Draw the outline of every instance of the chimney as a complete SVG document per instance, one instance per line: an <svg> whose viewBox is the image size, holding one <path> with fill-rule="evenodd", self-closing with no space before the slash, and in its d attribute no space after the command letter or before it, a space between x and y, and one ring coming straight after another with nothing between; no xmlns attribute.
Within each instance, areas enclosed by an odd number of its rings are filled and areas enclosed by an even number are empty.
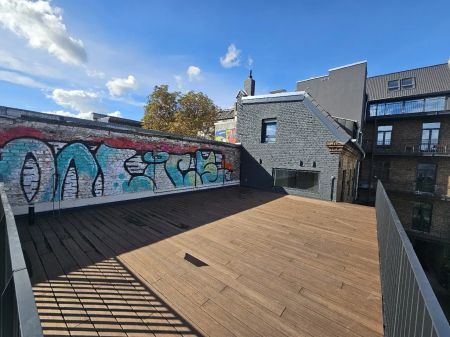
<svg viewBox="0 0 450 337"><path fill-rule="evenodd" d="M255 82L252 77L252 70L250 70L249 76L244 82L244 89L248 96L254 96L255 92Z"/></svg>

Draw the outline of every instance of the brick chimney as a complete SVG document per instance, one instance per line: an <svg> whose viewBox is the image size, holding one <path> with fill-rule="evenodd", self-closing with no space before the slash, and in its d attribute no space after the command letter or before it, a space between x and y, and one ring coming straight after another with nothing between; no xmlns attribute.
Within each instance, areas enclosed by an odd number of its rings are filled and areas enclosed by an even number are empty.
<svg viewBox="0 0 450 337"><path fill-rule="evenodd" d="M255 92L255 82L252 77L252 70L250 70L249 76L244 82L244 89L248 96L254 96Z"/></svg>

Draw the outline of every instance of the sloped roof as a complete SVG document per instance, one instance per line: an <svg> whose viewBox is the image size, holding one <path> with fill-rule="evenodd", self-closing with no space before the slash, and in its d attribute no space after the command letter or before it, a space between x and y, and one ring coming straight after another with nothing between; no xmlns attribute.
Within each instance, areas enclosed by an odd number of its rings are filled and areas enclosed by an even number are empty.
<svg viewBox="0 0 450 337"><path fill-rule="evenodd" d="M366 91L369 101L416 96L443 93L450 93L450 66L446 62L445 64L441 64L403 71L381 75L367 78L366 87ZM395 91L388 91L387 87L388 81L398 79L407 78L410 77L415 77L415 88Z"/></svg>
<svg viewBox="0 0 450 337"><path fill-rule="evenodd" d="M230 119L234 118L235 114L235 112L234 108L228 108L230 109L225 109L219 110L218 116L217 120L223 120Z"/></svg>

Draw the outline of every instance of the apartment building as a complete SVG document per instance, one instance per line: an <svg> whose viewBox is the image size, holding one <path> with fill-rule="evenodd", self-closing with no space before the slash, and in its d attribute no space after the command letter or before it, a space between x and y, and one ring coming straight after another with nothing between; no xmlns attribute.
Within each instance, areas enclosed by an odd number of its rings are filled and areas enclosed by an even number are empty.
<svg viewBox="0 0 450 337"><path fill-rule="evenodd" d="M363 147L367 155L362 163L359 187L359 200L370 203L374 201L376 181L381 180L388 192L402 222L411 236L429 240L450 241L450 68L448 63L404 71L367 78L366 91L367 99L363 130Z"/></svg>

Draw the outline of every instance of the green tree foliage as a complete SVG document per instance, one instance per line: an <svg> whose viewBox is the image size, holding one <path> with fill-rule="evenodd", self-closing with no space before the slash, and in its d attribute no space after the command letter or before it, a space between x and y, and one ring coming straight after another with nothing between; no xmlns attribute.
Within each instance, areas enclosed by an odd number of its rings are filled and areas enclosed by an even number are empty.
<svg viewBox="0 0 450 337"><path fill-rule="evenodd" d="M144 117L142 121L144 128L176 133L191 136L200 136L212 138L214 133L214 123L217 117L218 112L218 108L208 96L200 92L190 91L184 94L177 92L169 92L167 84L159 86L155 86L153 91L149 96L148 102L145 107Z"/></svg>

